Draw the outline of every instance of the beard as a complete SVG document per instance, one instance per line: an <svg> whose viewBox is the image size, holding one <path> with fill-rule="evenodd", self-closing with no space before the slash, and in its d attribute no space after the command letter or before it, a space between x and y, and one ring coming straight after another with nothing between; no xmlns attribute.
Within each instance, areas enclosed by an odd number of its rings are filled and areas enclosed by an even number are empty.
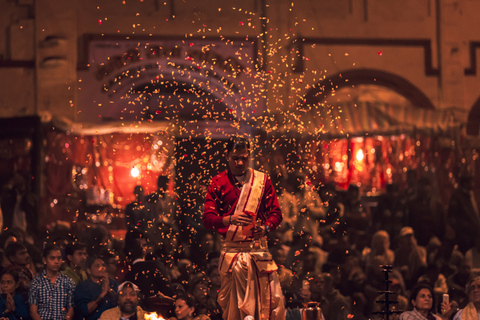
<svg viewBox="0 0 480 320"><path fill-rule="evenodd" d="M135 313L136 312L137 304L133 302L132 303L126 304L127 303L120 304L118 305L120 310L123 314L127 314L130 315Z"/></svg>

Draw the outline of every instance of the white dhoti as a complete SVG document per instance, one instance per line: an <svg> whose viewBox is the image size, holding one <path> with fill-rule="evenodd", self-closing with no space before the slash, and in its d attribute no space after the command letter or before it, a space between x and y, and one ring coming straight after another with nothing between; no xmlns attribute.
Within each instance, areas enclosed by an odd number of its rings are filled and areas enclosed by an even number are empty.
<svg viewBox="0 0 480 320"><path fill-rule="evenodd" d="M223 310L223 320L242 320L248 315L252 316L257 320L269 320L285 319L285 303L278 276L276 270L278 269L269 252L266 243L266 237L260 240L239 242L224 241L221 258L219 267L222 285L218 297L218 301Z"/></svg>

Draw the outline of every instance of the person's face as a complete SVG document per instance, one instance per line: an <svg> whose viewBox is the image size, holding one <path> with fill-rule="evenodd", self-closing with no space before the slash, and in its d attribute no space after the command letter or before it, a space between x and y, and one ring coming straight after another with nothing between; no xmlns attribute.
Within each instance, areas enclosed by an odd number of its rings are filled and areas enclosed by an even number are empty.
<svg viewBox="0 0 480 320"><path fill-rule="evenodd" d="M248 148L242 148L240 149L234 149L233 151L229 152L227 156L229 168L233 175L236 176L240 176L244 175L249 166L249 160L250 152L246 149Z"/></svg>
<svg viewBox="0 0 480 320"><path fill-rule="evenodd" d="M29 254L26 248L22 248L24 249L18 250L15 254L14 261L14 264L21 266L25 266L29 264L31 261Z"/></svg>
<svg viewBox="0 0 480 320"><path fill-rule="evenodd" d="M87 253L85 247L84 249L76 250L74 251L73 255L69 256L68 256L71 262L72 265L73 263L73 267L83 269L85 268L85 265L87 257Z"/></svg>
<svg viewBox="0 0 480 320"><path fill-rule="evenodd" d="M217 268L214 268L210 274L209 278L212 284L216 286L220 286L221 284L221 278L219 272Z"/></svg>
<svg viewBox="0 0 480 320"><path fill-rule="evenodd" d="M62 262L62 258L61 251L59 250L52 250L47 256L43 258L43 261L47 270L54 272L58 272L60 269Z"/></svg>
<svg viewBox="0 0 480 320"><path fill-rule="evenodd" d="M91 277L95 279L99 279L103 278L107 276L105 262L101 259L95 259L95 260L91 266L87 271L89 271Z"/></svg>
<svg viewBox="0 0 480 320"><path fill-rule="evenodd" d="M419 292L416 298L412 302L413 306L418 310L427 310L427 311L431 309L433 304L433 299L432 294L429 289L424 288L419 291Z"/></svg>
<svg viewBox="0 0 480 320"><path fill-rule="evenodd" d="M208 291L209 289L207 284L203 283L198 283L195 287L193 291L193 295L197 300L197 301L201 303L205 303L208 297Z"/></svg>
<svg viewBox="0 0 480 320"><path fill-rule="evenodd" d="M208 252L212 250L213 250L214 246L214 239L212 235L210 234L206 234L203 240L203 244L202 246L204 251Z"/></svg>
<svg viewBox="0 0 480 320"><path fill-rule="evenodd" d="M7 273L3 275L2 276L0 280L0 284L2 292L1 293L14 295L15 291L18 286L18 283L16 283L14 277L11 275Z"/></svg>
<svg viewBox="0 0 480 320"><path fill-rule="evenodd" d="M469 300L475 304L476 304L480 303L480 280L476 280L474 281L473 281L470 287L469 296Z"/></svg>
<svg viewBox="0 0 480 320"><path fill-rule="evenodd" d="M117 257L112 257L110 258L109 258L106 264L106 269L109 274L115 274L118 268L119 258Z"/></svg>
<svg viewBox="0 0 480 320"><path fill-rule="evenodd" d="M130 315L136 312L136 311L138 304L138 295L136 291L132 288L129 286L125 286L118 294L118 305L121 312L125 315Z"/></svg>
<svg viewBox="0 0 480 320"><path fill-rule="evenodd" d="M175 313L178 320L184 319L191 315L193 313L194 309L194 307L189 307L186 302L182 299L177 299L175 302Z"/></svg>

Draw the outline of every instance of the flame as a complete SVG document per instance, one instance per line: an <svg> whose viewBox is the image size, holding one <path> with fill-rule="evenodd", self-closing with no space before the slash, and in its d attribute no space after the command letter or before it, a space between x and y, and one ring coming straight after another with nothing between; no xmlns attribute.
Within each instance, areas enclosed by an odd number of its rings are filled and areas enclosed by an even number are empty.
<svg viewBox="0 0 480 320"><path fill-rule="evenodd" d="M155 312L151 312L153 313L145 313L144 318L146 320L166 320L166 319L159 315Z"/></svg>

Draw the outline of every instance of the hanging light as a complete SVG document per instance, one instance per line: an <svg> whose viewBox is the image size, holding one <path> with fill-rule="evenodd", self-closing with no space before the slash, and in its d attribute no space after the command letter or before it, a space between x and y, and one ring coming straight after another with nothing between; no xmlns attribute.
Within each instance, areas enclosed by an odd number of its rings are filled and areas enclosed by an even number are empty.
<svg viewBox="0 0 480 320"><path fill-rule="evenodd" d="M130 172L131 176L135 178L139 176L140 172L138 168L134 166L131 170Z"/></svg>
<svg viewBox="0 0 480 320"><path fill-rule="evenodd" d="M356 154L356 160L360 162L364 159L364 153L362 149L359 149Z"/></svg>

